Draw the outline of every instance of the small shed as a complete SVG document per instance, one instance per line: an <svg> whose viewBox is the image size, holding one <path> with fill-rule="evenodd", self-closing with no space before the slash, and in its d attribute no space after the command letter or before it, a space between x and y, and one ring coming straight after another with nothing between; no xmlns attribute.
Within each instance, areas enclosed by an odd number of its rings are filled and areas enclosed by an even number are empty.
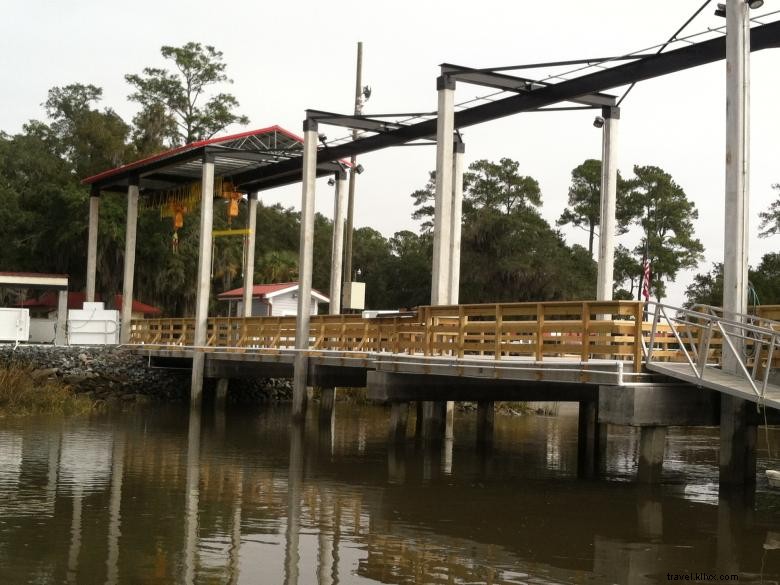
<svg viewBox="0 0 780 585"><path fill-rule="evenodd" d="M298 291L299 287L299 282L288 282L286 283L264 284L254 284L252 291L252 316L297 316ZM223 292L218 295L219 300L228 302L228 315L243 316L243 297L244 291L243 287ZM311 315L318 315L318 304L323 303L329 303L330 299L317 290L311 289Z"/></svg>
<svg viewBox="0 0 780 585"><path fill-rule="evenodd" d="M54 293L47 292L36 298L28 299L19 303L20 307L29 309L32 317L56 319L58 311L57 299ZM131 319L138 319L158 316L162 311L158 308L133 299ZM85 292L70 291L67 298L67 309L72 310L81 309L86 299ZM122 294L115 294L113 298L113 304L107 302L108 308L119 309L122 305ZM96 294L96 301L101 301L101 295Z"/></svg>

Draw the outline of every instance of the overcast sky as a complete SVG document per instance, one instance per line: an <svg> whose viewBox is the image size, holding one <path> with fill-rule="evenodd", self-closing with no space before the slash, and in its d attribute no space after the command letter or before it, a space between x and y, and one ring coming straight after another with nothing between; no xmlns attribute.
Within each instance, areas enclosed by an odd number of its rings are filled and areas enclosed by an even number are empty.
<svg viewBox="0 0 780 585"><path fill-rule="evenodd" d="M436 109L435 80L440 62L482 67L622 54L663 42L694 12L702 0L559 0L554 2L482 0L478 2L418 0L389 2L273 2L234 0L227 2L138 0L123 4L94 0L4 0L0 32L1 131L15 133L30 119L44 117L41 105L50 86L81 82L103 87L105 102L129 121L137 108L125 98L130 91L123 75L164 64L159 47L197 41L223 50L234 92L254 128L278 124L300 134L305 108L350 113L353 106L356 41L364 42L364 81L374 89L365 113L431 111ZM673 176L699 208L696 230L706 249L705 269L723 257L725 118L725 61L638 84L623 104L619 133L619 167L629 177L633 164L660 166ZM593 111L518 115L464 130L466 161L510 157L519 161L521 172L535 177L542 187L544 217L553 223L565 208L571 170L587 158L600 158L601 133L592 126ZM396 148L360 158L366 170L358 179L356 226L370 226L389 236L401 229L417 230L410 193L424 185L436 159L433 147ZM758 239L758 215L775 197L770 185L780 181L778 163L780 50L767 50L752 54L751 264L756 265L764 253L777 250L778 238ZM262 201L300 207L300 187L288 187L262 194ZM708 7L685 32L690 34L726 24ZM317 191L317 210L332 217L333 191L320 179ZM669 301L679 302L694 273L680 275L670 290ZM581 230L566 230L567 241L587 245L587 234ZM455 102L486 92L471 90L460 84ZM754 16L780 9L780 1L768 0ZM629 233L619 241L632 246L637 237ZM343 131L329 127L324 131L334 138Z"/></svg>

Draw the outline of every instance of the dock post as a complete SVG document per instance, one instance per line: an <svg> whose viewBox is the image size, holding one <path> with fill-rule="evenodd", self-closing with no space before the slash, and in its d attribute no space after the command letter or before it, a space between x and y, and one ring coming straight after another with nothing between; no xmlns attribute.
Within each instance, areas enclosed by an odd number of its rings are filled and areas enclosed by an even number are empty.
<svg viewBox="0 0 780 585"><path fill-rule="evenodd" d="M68 288L58 291L58 310L55 337L55 345L68 345L67 332L68 295Z"/></svg>
<svg viewBox="0 0 780 585"><path fill-rule="evenodd" d="M663 465L667 427L663 426L642 426L640 429L640 438L638 470L638 481L641 483L656 483L660 482Z"/></svg>
<svg viewBox="0 0 780 585"><path fill-rule="evenodd" d="M251 317L253 309L252 305L253 301L254 269L255 256L256 234L257 209L259 193L255 192L248 195L248 226L249 232L246 238L246 248L244 257L243 300L243 310L242 312L244 317Z"/></svg>
<svg viewBox="0 0 780 585"><path fill-rule="evenodd" d="M336 390L335 386L330 388L321 388L319 408L319 417L321 422L330 422L333 417L335 408Z"/></svg>
<svg viewBox="0 0 780 585"><path fill-rule="evenodd" d="M596 297L598 301L612 300L612 296L616 226L617 161L617 128L620 117L620 108L611 106L602 108L602 116L604 120L602 144L602 159L600 231Z"/></svg>
<svg viewBox="0 0 780 585"><path fill-rule="evenodd" d="M721 394L719 479L721 485L746 484L753 484L756 480L756 450L757 427L751 420L751 411L752 404L745 400L725 394Z"/></svg>
<svg viewBox="0 0 780 585"><path fill-rule="evenodd" d="M227 401L227 396L229 381L227 378L219 378L217 381L215 395L215 410L221 410L225 408Z"/></svg>
<svg viewBox="0 0 780 585"><path fill-rule="evenodd" d="M447 412L447 403L443 401L423 401L423 424L422 424L423 438L427 441L437 442L443 440L445 433Z"/></svg>
<svg viewBox="0 0 780 585"><path fill-rule="evenodd" d="M329 314L336 315L341 313L342 282L345 280L343 276L343 259L345 212L347 189L347 171L341 170L335 176L336 182L334 198L334 215L333 226L330 283L330 305ZM347 281L351 280L350 274Z"/></svg>
<svg viewBox="0 0 780 585"><path fill-rule="evenodd" d="M460 266L461 248L462 214L463 186L463 176L465 145L459 138L453 142L453 150L452 191L451 206L451 232L449 267L449 304L454 305L459 304Z"/></svg>
<svg viewBox="0 0 780 585"><path fill-rule="evenodd" d="M294 419L301 420L305 417L307 403L308 361L305 351L309 349L312 275L313 263L314 213L317 159L318 127L317 121L307 118L303 123L304 137L304 145L303 152L301 220L299 252L299 282L296 325L292 415Z"/></svg>
<svg viewBox="0 0 780 585"><path fill-rule="evenodd" d="M409 404L405 402L395 402L391 404L391 408L389 428L389 439L392 441L404 441L406 437L406 432L408 416Z"/></svg>
<svg viewBox="0 0 780 585"><path fill-rule="evenodd" d="M135 176L130 178L130 183L128 187L124 263L120 337L120 344L127 344L130 339L131 330L135 259L139 192L139 177Z"/></svg>
<svg viewBox="0 0 780 585"><path fill-rule="evenodd" d="M579 404L578 427L578 476L584 478L594 478L597 472L597 466L599 446L598 417L598 402L595 400L581 400Z"/></svg>
<svg viewBox="0 0 780 585"><path fill-rule="evenodd" d="M201 208L198 273L196 297L196 311L194 327L194 332L191 386L191 407L199 407L202 398L205 355L202 348L207 344L208 313L211 279L212 236L213 222L214 174L214 155L205 153L202 162L201 195L200 204Z"/></svg>
<svg viewBox="0 0 780 585"><path fill-rule="evenodd" d="M431 301L431 305L441 305L449 302L451 235L452 189L454 114L454 96L456 84L454 78L444 75L437 78L438 108L434 226Z"/></svg>
<svg viewBox="0 0 780 585"><path fill-rule="evenodd" d="M483 445L490 445L493 441L495 410L495 405L493 401L479 401L477 404L477 443Z"/></svg>
<svg viewBox="0 0 780 585"><path fill-rule="evenodd" d="M87 250L86 291L86 302L94 302L95 298L96 282L97 250L98 227L99 223L100 192L97 188L93 186L90 194L89 203L88 245Z"/></svg>

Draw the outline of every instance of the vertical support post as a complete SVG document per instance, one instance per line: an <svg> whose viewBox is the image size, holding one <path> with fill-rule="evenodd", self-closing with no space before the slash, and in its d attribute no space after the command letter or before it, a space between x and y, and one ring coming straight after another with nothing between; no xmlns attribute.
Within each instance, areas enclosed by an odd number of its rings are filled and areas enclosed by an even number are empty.
<svg viewBox="0 0 780 585"><path fill-rule="evenodd" d="M495 413L495 406L493 401L479 401L477 404L477 443L486 445L491 444L493 440Z"/></svg>
<svg viewBox="0 0 780 585"><path fill-rule="evenodd" d="M463 177L465 145L458 135L458 140L454 141L452 180L451 223L450 261L449 270L449 305L459 305L460 272L461 237L462 219Z"/></svg>
<svg viewBox="0 0 780 585"><path fill-rule="evenodd" d="M431 305L440 305L449 302L450 268L450 252L451 230L453 149L455 80L447 76L440 76L437 80L438 102L436 174L434 230L431 300Z"/></svg>
<svg viewBox="0 0 780 585"><path fill-rule="evenodd" d="M446 426L446 415L447 403L443 401L423 401L423 436L425 440L433 442L440 442L444 437Z"/></svg>
<svg viewBox="0 0 780 585"><path fill-rule="evenodd" d="M579 402L578 431L578 476L584 478L592 478L596 476L599 446L598 443L599 439L598 418L598 400L584 400Z"/></svg>
<svg viewBox="0 0 780 585"><path fill-rule="evenodd" d="M68 290L66 289L58 291L58 309L55 339L55 345L67 345L67 333L66 329L67 325L68 301Z"/></svg>
<svg viewBox="0 0 780 585"><path fill-rule="evenodd" d="M641 483L656 483L660 482L663 465L667 427L663 426L643 426L640 430L640 448L638 467L638 481Z"/></svg>
<svg viewBox="0 0 780 585"><path fill-rule="evenodd" d="M342 283L345 279L343 273L343 263L344 231L347 177L346 172L342 170L335 175L336 183L335 188L331 264L330 287L330 314L337 315L341 313Z"/></svg>
<svg viewBox="0 0 780 585"><path fill-rule="evenodd" d="M97 239L98 235L100 192L93 186L89 200L89 213L88 236L86 284L86 302L94 302L95 298L96 280L97 250Z"/></svg>
<svg viewBox="0 0 780 585"><path fill-rule="evenodd" d="M229 384L229 379L225 378L219 378L216 385L215 400L215 410L222 410L225 408L227 401L227 396Z"/></svg>
<svg viewBox="0 0 780 585"><path fill-rule="evenodd" d="M138 207L139 193L138 176L131 177L128 192L126 226L124 263L123 290L121 316L120 343L125 345L130 340L132 312L136 242Z"/></svg>
<svg viewBox="0 0 780 585"><path fill-rule="evenodd" d="M304 135L302 189L301 218L299 254L299 282L296 327L295 346L296 351L294 363L293 396L292 414L294 419L302 420L305 415L307 398L307 380L308 360L305 352L309 347L309 327L310 323L314 225L314 215L318 130L317 121L306 118L303 125Z"/></svg>
<svg viewBox="0 0 780 585"><path fill-rule="evenodd" d="M752 484L756 482L756 450L757 427L751 420L751 403L745 400L721 393L720 440L719 479L721 485Z"/></svg>
<svg viewBox="0 0 780 585"><path fill-rule="evenodd" d="M252 307L254 276L255 250L256 236L257 207L258 203L259 193L255 192L248 195L248 226L249 232L247 239L244 263L244 274L243 317L252 317Z"/></svg>
<svg viewBox="0 0 780 585"><path fill-rule="evenodd" d="M348 282L352 280L352 259L353 237L354 213L354 206L356 183L356 176L357 158L353 155L351 158L351 170L349 178L349 184L348 203L346 219L346 224L344 266L343 274L344 282ZM354 115L361 115L363 102L362 97L362 51L363 47L362 42L357 42L357 49L355 99ZM356 128L352 133L353 140L357 140L359 134Z"/></svg>
<svg viewBox="0 0 780 585"><path fill-rule="evenodd" d="M602 144L602 162L599 251L597 281L597 301L612 300L616 222L617 168L617 129L620 116L620 109L616 107L603 107L602 114L604 121Z"/></svg>
<svg viewBox="0 0 780 585"><path fill-rule="evenodd" d="M214 160L213 155L205 154L202 161L200 237L199 241L198 274L196 296L196 309L193 344L196 348L193 353L190 402L191 408L199 408L202 396L205 355L201 348L207 343L208 311L211 281L210 277L211 271L214 182Z"/></svg>
<svg viewBox="0 0 780 585"><path fill-rule="evenodd" d="M750 38L749 33L748 4L742 0L728 0L726 4L727 31L726 40L727 101L726 108L726 163L725 192L724 275L723 304L724 318L732 320L738 319L737 314L747 312L748 261L749 179L749 65ZM724 344L723 371L737 372L741 355L735 356ZM734 339L735 348L741 353L742 340Z"/></svg>
<svg viewBox="0 0 780 585"><path fill-rule="evenodd" d="M330 388L321 388L319 412L320 423L325 423L329 425L332 423L335 409L336 390L335 386Z"/></svg>
<svg viewBox="0 0 780 585"><path fill-rule="evenodd" d="M726 0L727 33L726 38L727 105L726 124L726 149L723 310L725 319L738 320L740 314L747 313L749 189L749 56L750 46L748 4L741 0ZM720 447L720 484L751 483L755 481L755 448L756 428L748 419L747 402L727 395L721 395ZM722 369L727 372L737 373L742 359L743 340L734 338L735 354L724 344Z"/></svg>
<svg viewBox="0 0 780 585"><path fill-rule="evenodd" d="M399 403L395 402L391 404L389 439L392 441L404 441L406 437L406 432L408 416L409 403L403 402Z"/></svg>

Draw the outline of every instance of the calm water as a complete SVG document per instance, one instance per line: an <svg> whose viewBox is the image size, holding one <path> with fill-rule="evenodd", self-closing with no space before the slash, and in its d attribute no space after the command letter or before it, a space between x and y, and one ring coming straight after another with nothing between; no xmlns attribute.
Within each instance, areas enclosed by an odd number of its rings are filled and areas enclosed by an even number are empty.
<svg viewBox="0 0 780 585"><path fill-rule="evenodd" d="M303 432L291 430L288 409L275 407L256 412L205 413L202 420L190 420L182 410L74 419L37 418L0 421L0 583L126 583L357 584L380 583L667 583L667 573L696 572L738 574L740 582L774 583L780 581L780 492L770 491L761 475L756 497L717 497L717 429L670 432L663 485L653 488L634 485L637 434L630 429L612 428L605 478L589 481L576 479L576 417L497 417L495 447L489 452L476 450L474 415L457 413L455 441L436 447L423 447L410 438L405 444L389 448L386 439L388 410L338 404L335 425L330 432L311 417ZM780 451L780 432L769 430L774 450ZM759 469L767 467L766 450L760 452Z"/></svg>

